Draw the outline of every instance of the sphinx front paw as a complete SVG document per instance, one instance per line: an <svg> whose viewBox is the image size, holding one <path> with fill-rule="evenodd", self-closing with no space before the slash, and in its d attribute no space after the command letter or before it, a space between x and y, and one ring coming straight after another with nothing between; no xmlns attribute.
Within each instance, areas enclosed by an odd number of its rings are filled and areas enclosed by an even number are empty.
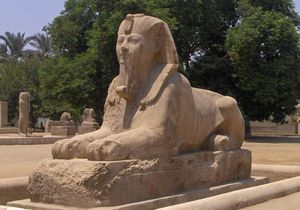
<svg viewBox="0 0 300 210"><path fill-rule="evenodd" d="M89 141L84 139L76 138L76 137L72 139L66 139L57 141L52 148L52 152L53 158L58 159L63 159L82 158L86 158L85 151L86 146L89 144Z"/></svg>
<svg viewBox="0 0 300 210"><path fill-rule="evenodd" d="M87 158L90 160L100 161L103 160L119 160L128 159L128 150L127 152L124 145L123 145L119 142L112 140L99 140L91 143L87 146L86 151Z"/></svg>

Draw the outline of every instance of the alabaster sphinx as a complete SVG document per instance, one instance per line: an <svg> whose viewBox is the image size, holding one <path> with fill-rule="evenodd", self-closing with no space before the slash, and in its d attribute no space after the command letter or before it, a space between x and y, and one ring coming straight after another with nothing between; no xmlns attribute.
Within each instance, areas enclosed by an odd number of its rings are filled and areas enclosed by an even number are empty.
<svg viewBox="0 0 300 210"><path fill-rule="evenodd" d="M244 121L235 99L202 89L192 88L188 80L178 72L179 63L175 45L168 25L160 19L140 14L128 15L119 27L116 51L119 63L119 75L111 82L105 104L105 112L102 126L99 130L59 141L52 147L52 153L55 160L49 160L40 164L35 170L30 179L29 189L32 200L70 205L76 205L89 207L121 204L178 193L182 191L219 184L231 180L249 178L251 167L251 155L249 151L240 150L244 137ZM78 158L89 160L64 160Z"/></svg>
<svg viewBox="0 0 300 210"><path fill-rule="evenodd" d="M156 158L162 156L172 156L188 152L206 149L213 150L230 150L240 148L244 139L244 121L235 99L212 92L207 90L192 88L189 82L182 74L178 73L178 57L172 36L166 23L157 18L141 15L128 15L119 28L116 50L120 66L119 74L110 85L105 105L105 111L103 124L101 128L94 132L57 142L53 148L52 153L54 158L62 159L79 158L87 158L91 160L111 160Z"/></svg>

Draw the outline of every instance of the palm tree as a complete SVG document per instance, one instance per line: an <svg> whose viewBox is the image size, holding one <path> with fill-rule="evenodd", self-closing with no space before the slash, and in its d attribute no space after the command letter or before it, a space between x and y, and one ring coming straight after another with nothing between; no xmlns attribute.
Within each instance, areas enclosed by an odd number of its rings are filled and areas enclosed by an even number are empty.
<svg viewBox="0 0 300 210"><path fill-rule="evenodd" d="M18 58L22 56L24 51L24 47L25 47L27 43L29 43L32 38L30 37L25 37L25 33L22 34L19 32L16 34L8 32L5 32L5 35L0 35L0 39L2 39L7 47L8 51L8 53L11 57L15 57Z"/></svg>
<svg viewBox="0 0 300 210"><path fill-rule="evenodd" d="M46 34L45 34L38 33L31 37L32 38L32 42L31 40L30 45L37 49L37 50L41 55L45 56L49 56L53 55L53 42L51 37Z"/></svg>
<svg viewBox="0 0 300 210"><path fill-rule="evenodd" d="M7 52L7 48L6 44L4 44L0 43L0 64L1 62L6 60L8 56Z"/></svg>

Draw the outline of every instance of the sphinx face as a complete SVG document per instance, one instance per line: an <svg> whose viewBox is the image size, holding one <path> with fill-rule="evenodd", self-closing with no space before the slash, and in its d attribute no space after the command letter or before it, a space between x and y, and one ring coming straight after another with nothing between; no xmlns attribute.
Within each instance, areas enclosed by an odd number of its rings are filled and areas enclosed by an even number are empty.
<svg viewBox="0 0 300 210"><path fill-rule="evenodd" d="M151 65L153 58L153 54L152 50L153 46L151 45L152 41L148 39L146 41L146 37L138 33L132 33L128 34L119 34L117 42L116 51L118 59L120 66L120 76L122 80L123 84L117 91L117 93L126 99L130 99L134 97L139 88L140 83L144 83L147 76L152 67Z"/></svg>
<svg viewBox="0 0 300 210"><path fill-rule="evenodd" d="M118 36L116 51L117 51L117 55L120 66L120 73L123 78L124 75L126 83L131 82L132 78L135 74L135 69L139 67L142 63L140 62L140 58L143 57L143 52L142 48L143 42L143 38L140 34L134 33L127 35L123 34ZM127 85L129 84L125 84L123 85Z"/></svg>

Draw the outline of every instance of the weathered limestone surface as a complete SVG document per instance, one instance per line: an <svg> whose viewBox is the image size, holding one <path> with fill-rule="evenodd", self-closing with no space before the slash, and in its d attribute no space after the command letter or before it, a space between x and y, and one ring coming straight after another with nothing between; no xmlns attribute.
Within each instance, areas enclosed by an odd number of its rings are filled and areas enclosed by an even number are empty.
<svg viewBox="0 0 300 210"><path fill-rule="evenodd" d="M210 152L208 151L178 156L173 158L164 159L142 160L102 161L94 161L80 160L76 159L67 161L61 160L45 160L34 170L29 183L29 190L31 201L40 202L62 204L85 207L105 206L116 205L169 195L189 190L216 185L229 181L239 179L246 179L250 177L251 167L251 155L250 151L244 150L237 150L226 152Z"/></svg>
<svg viewBox="0 0 300 210"><path fill-rule="evenodd" d="M0 128L6 126L7 126L8 122L8 106L7 102L0 102Z"/></svg>

